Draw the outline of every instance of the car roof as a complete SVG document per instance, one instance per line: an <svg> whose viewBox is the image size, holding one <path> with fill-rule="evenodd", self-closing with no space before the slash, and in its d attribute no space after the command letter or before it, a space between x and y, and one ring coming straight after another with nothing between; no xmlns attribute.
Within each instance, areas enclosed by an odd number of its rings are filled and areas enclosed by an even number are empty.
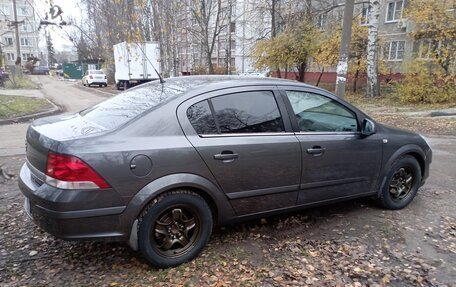
<svg viewBox="0 0 456 287"><path fill-rule="evenodd" d="M164 83L163 84L165 87L181 91L183 95L190 91L194 91L196 93L203 93L216 90L241 86L272 85L272 86L277 85L277 86L284 85L290 85L315 89L327 92L327 91L317 87L292 80L276 78L262 77L248 77L228 75L199 75L197 76L184 76L164 79ZM161 85L160 81L157 80L138 87L146 87L149 85Z"/></svg>

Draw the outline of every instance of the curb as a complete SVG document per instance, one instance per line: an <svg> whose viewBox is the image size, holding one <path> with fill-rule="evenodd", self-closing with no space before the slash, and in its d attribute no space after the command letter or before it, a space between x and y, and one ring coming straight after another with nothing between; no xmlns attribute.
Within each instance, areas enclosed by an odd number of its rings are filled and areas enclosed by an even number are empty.
<svg viewBox="0 0 456 287"><path fill-rule="evenodd" d="M53 102L46 98L44 98L47 102L51 104L53 108L50 110L37 113L33 114L26 115L14 118L0 120L0 125L6 125L16 123L26 122L35 119L48 116L54 115L60 113L64 111L64 109L53 103Z"/></svg>

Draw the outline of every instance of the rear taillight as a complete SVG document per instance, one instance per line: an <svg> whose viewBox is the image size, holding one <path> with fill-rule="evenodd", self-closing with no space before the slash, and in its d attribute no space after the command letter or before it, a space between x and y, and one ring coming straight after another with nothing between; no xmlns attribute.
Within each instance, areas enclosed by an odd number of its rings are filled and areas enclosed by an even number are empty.
<svg viewBox="0 0 456 287"><path fill-rule="evenodd" d="M80 159L74 156L58 154L49 151L48 155L46 169L46 183L57 188L68 189L90 189L109 188L110 186L105 180L88 165Z"/></svg>
<svg viewBox="0 0 456 287"><path fill-rule="evenodd" d="M104 79L107 79L107 76L104 76Z"/></svg>

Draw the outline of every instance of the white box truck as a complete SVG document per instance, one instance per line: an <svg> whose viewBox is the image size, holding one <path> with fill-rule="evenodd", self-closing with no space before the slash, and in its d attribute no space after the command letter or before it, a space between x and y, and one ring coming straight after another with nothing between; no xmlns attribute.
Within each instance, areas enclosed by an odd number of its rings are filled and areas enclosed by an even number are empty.
<svg viewBox="0 0 456 287"><path fill-rule="evenodd" d="M159 56L160 55L158 42L143 42L139 43L135 42L130 43L122 42L113 46L115 67L115 78L117 90L122 88L125 90L133 86L150 81L159 79L157 72L160 73Z"/></svg>

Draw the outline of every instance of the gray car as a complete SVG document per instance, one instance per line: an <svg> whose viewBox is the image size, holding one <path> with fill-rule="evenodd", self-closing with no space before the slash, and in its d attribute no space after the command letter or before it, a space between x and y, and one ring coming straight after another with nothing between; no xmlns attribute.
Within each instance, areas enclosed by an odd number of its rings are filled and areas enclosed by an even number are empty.
<svg viewBox="0 0 456 287"><path fill-rule="evenodd" d="M429 174L432 152L425 139L417 134L381 125L351 105L322 89L296 82L278 79L217 76L190 76L148 83L129 90L99 104L75 114L54 116L33 121L27 132L27 161L21 169L19 185L25 197L25 210L41 228L58 237L70 240L107 240L126 241L153 265L159 267L171 267L190 260L197 256L209 239L213 226L361 197L374 197L387 209L401 209L411 202Z"/></svg>

